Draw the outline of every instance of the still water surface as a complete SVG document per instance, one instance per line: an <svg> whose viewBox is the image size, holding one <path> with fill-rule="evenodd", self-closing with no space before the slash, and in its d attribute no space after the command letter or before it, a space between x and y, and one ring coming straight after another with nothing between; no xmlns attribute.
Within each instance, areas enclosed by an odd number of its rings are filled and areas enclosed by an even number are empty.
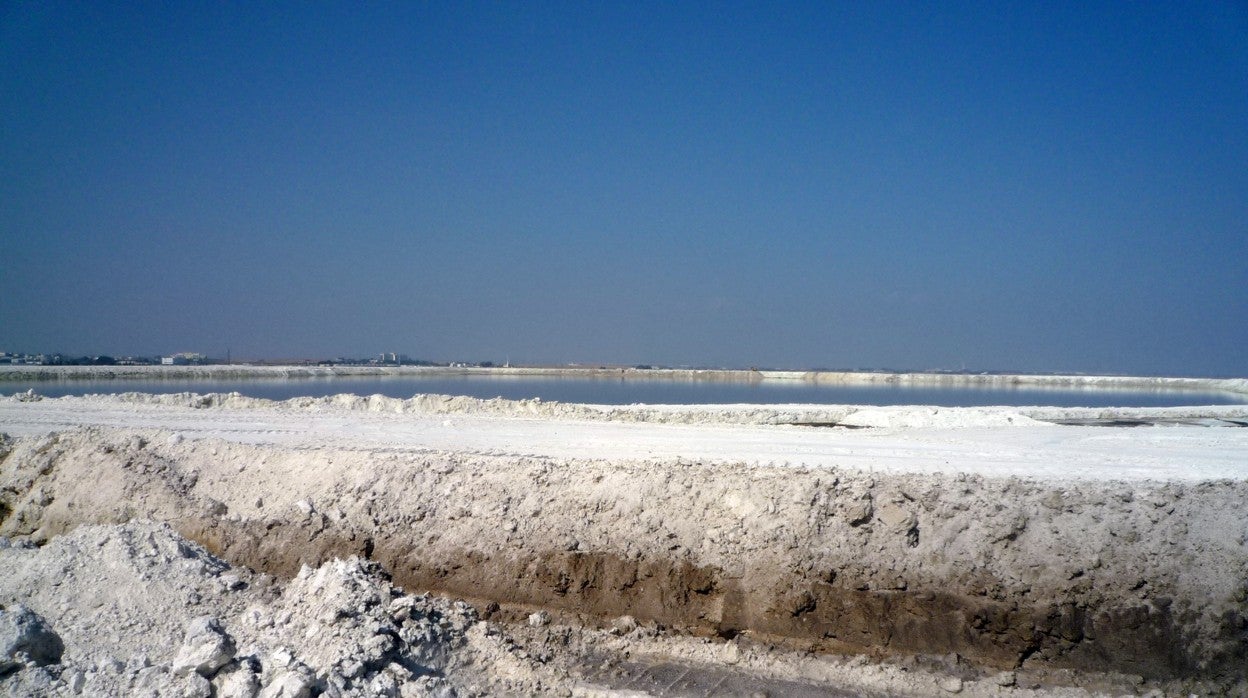
<svg viewBox="0 0 1248 698"><path fill-rule="evenodd" d="M238 392L248 396L280 400L298 397L316 397L345 393L407 398L420 393L462 395L480 398L541 399L547 401L600 404L789 404L828 404L970 406L1017 405L1076 407L1124 406L1145 407L1241 404L1248 403L1248 394L1170 390L1072 389L874 385L844 386L774 381L761 383L627 379L599 377L513 377L469 375L465 376L351 376L275 379L161 379L62 380L0 382L0 394L7 395L31 389L47 397L120 392L171 393L183 392L212 393Z"/></svg>

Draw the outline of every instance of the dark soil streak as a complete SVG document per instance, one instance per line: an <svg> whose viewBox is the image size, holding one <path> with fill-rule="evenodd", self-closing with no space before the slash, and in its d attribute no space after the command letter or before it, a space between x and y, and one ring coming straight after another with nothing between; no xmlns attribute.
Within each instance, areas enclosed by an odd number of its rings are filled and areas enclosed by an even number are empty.
<svg viewBox="0 0 1248 698"><path fill-rule="evenodd" d="M220 522L183 522L178 531L230 562L289 578L303 565L316 565L335 557L370 554L409 592L427 591L512 606L545 608L606 619L626 615L707 636L732 637L744 632L808 642L817 650L829 639L835 650L900 654L957 654L1003 670L1035 663L1092 671L1114 670L1154 678L1194 675L1210 667L1186 653L1183 633L1167 603L1101 609L1096 615L1073 603L1022 608L978 596L926 590L857 590L800 578L777 578L771 588L746 589L718 569L659 559L630 560L604 553L553 551L536 554L489 555L474 551L452 555L415 548L389 537L319 533L312 523L273 522L230 525ZM1227 620L1229 626L1243 623L1239 618Z"/></svg>

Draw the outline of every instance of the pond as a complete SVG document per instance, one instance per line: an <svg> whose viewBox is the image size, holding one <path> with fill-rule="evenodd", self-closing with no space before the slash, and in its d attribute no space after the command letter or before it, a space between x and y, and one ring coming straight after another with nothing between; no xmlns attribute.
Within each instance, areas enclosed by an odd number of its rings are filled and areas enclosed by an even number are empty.
<svg viewBox="0 0 1248 698"><path fill-rule="evenodd" d="M476 375L407 376L343 376L306 378L156 379L151 378L75 379L0 382L0 394L8 395L29 390L48 397L118 392L173 393L182 392L215 393L237 392L248 396L280 400L298 397L317 397L343 393L407 398L420 393L459 395L488 399L496 397L594 404L823 404L973 406L1012 405L1074 407L1149 407L1248 404L1248 396L1239 393L1156 389L1063 388L876 384L856 385L815 384L799 381L742 382L575 376L492 376Z"/></svg>

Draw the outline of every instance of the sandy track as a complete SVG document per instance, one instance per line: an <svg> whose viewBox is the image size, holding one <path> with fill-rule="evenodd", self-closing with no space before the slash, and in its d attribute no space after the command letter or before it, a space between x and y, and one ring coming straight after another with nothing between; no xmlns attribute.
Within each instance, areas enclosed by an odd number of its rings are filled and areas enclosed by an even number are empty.
<svg viewBox="0 0 1248 698"><path fill-rule="evenodd" d="M758 420L837 421L852 424L918 425L856 430L753 424L624 422L576 412L569 418L524 414L524 409L501 415L480 409L488 401L445 399L457 408L441 410L399 411L408 401L359 399L355 406L337 404L331 399L274 403L264 400L171 396L162 400L126 402L99 398L60 398L28 402L0 398L0 430L15 435L34 435L81 426L167 429L194 438L217 438L244 443L316 448L329 443L341 447L564 458L646 458L860 469L879 472L966 473L997 477L1190 480L1248 477L1248 429L1176 426L1127 430L1092 427L1055 427L1008 408L879 408L875 409L779 407L755 415ZM658 414L698 420L700 414L732 415L732 407L691 407ZM1194 412L1190 410L1120 411L1127 414L1192 414L1241 415L1245 408L1223 408ZM1101 415L1108 411L1031 409L1042 416Z"/></svg>

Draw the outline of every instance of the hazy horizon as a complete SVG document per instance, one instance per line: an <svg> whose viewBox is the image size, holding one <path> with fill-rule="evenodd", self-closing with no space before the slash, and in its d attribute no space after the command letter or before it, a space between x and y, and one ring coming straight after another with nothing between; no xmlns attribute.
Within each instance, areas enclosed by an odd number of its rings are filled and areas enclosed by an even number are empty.
<svg viewBox="0 0 1248 698"><path fill-rule="evenodd" d="M1181 4L1096 3L1062 7L995 4L551 4L284 5L10 3L0 7L0 299L0 350L122 356L191 351L241 357L366 357L387 350L434 361L800 368L853 367L1206 376L1248 376L1248 6L1230 1Z"/></svg>

